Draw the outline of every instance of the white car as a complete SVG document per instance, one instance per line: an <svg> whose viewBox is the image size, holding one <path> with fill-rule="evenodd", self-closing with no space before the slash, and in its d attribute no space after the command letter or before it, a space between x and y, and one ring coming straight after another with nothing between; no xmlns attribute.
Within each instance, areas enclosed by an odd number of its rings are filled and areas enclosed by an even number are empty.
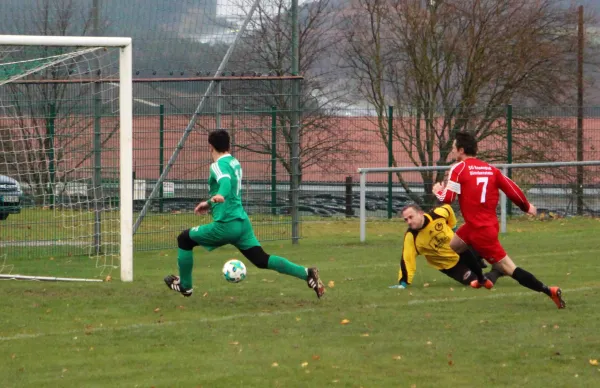
<svg viewBox="0 0 600 388"><path fill-rule="evenodd" d="M14 179L0 174L0 220L6 220L9 214L17 214L21 212L21 200L23 193L20 184Z"/></svg>

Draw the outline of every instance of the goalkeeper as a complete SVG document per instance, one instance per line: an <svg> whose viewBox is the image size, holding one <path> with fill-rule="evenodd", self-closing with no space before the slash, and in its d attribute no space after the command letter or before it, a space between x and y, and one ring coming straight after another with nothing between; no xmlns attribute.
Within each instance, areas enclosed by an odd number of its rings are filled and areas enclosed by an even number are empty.
<svg viewBox="0 0 600 388"><path fill-rule="evenodd" d="M427 214L415 203L402 208L401 214L408 227L404 237L403 249L398 278L398 284L389 287L403 289L411 284L416 270L416 259L417 255L423 255L429 264L441 272L464 285L469 285L471 281L475 280L482 276L481 257L470 249L459 255L450 248L450 242L454 234L453 230L457 222L455 214L450 205L443 205L437 207ZM496 270L492 270L484 275L494 283L502 274Z"/></svg>

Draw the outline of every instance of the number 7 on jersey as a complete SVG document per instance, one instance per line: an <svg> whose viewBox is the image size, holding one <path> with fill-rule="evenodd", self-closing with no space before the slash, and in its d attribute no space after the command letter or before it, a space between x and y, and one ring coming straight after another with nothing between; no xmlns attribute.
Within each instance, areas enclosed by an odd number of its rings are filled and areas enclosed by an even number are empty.
<svg viewBox="0 0 600 388"><path fill-rule="evenodd" d="M480 201L481 203L485 203L486 201L486 194L489 177L477 177L477 178L476 182L478 186L483 183L481 195L481 199Z"/></svg>

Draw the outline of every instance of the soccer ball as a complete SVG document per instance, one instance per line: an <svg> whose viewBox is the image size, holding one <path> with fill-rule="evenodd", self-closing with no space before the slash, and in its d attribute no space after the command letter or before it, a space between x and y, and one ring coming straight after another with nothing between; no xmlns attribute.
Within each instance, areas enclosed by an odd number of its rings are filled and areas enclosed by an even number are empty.
<svg viewBox="0 0 600 388"><path fill-rule="evenodd" d="M240 282L245 279L247 271L244 263L235 259L227 261L224 265L222 271L225 280L231 283L236 283Z"/></svg>

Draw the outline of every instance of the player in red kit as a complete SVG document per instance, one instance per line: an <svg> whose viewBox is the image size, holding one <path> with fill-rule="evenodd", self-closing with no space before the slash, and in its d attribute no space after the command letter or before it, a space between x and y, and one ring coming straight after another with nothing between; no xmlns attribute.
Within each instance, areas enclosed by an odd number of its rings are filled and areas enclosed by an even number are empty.
<svg viewBox="0 0 600 388"><path fill-rule="evenodd" d="M498 240L499 226L496 211L500 196L499 190L503 191L509 199L523 211L536 216L537 210L534 205L530 204L521 189L511 180L502 174L500 170L477 158L477 142L474 136L467 132L458 132L453 146L457 162L450 170L447 183L436 183L433 188L433 192L441 202L450 204L458 197L460 208L465 222L457 231L450 243L451 248L459 254L467 250L470 246L479 253L496 269L508 276L512 277L522 285L535 291L544 293L552 299L559 309L564 308L565 304L561 296L561 289L557 287L548 287L527 271L515 265L511 258L507 254ZM492 282L486 279L472 281L471 286L475 288L485 287L489 289L493 287Z"/></svg>

